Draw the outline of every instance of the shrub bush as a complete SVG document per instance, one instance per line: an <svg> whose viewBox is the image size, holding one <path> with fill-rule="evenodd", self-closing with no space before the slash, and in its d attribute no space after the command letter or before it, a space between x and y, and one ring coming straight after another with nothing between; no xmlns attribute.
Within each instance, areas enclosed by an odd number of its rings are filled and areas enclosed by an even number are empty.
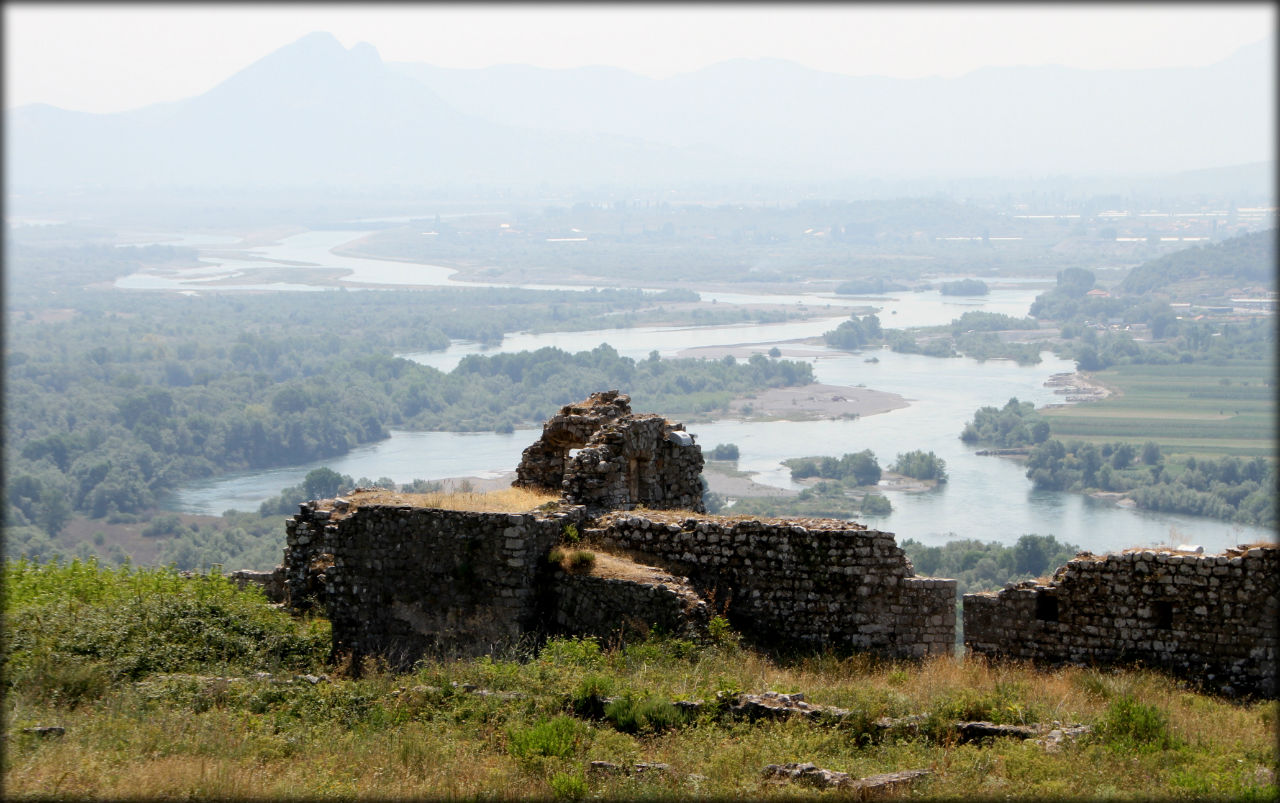
<svg viewBox="0 0 1280 803"><path fill-rule="evenodd" d="M586 780L581 772L570 773L564 772L557 772L550 778L549 783L557 799L576 800L586 797L589 790Z"/></svg>
<svg viewBox="0 0 1280 803"><path fill-rule="evenodd" d="M569 758L575 753L579 744L584 739L583 726L572 717L559 715L549 719L543 718L530 727L508 729L508 746L512 755L521 759L540 757Z"/></svg>
<svg viewBox="0 0 1280 803"><path fill-rule="evenodd" d="M1169 729L1168 715L1161 709L1138 701L1127 694L1111 701L1096 729L1097 734L1107 744L1118 751L1131 751L1149 749L1168 749L1177 746L1177 741Z"/></svg>
<svg viewBox="0 0 1280 803"><path fill-rule="evenodd" d="M862 513L868 515L887 515L892 512L892 506L890 501L887 497L877 494L868 494L862 499L861 510Z"/></svg>
<svg viewBox="0 0 1280 803"><path fill-rule="evenodd" d="M687 715L669 701L656 697L637 698L629 692L621 698L607 705L603 716L622 732L634 734L655 733L679 727L688 723Z"/></svg>
<svg viewBox="0 0 1280 803"><path fill-rule="evenodd" d="M93 562L43 565L23 561L6 563L4 624L7 635L6 682L11 685L20 677L49 674L47 667L63 667L48 679L64 687L63 698L91 696L97 672L105 672L112 678L138 679L154 672L209 671L277 667L297 670L317 666L326 660L330 647L328 623L320 620L297 621L285 612L267 607L259 588L240 589L219 574L184 577L172 569L106 569Z"/></svg>

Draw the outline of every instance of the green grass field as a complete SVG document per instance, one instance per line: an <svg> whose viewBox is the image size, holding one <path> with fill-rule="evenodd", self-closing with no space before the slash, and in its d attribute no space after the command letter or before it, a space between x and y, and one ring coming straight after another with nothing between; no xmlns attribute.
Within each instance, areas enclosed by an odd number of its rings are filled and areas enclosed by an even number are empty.
<svg viewBox="0 0 1280 803"><path fill-rule="evenodd" d="M1211 456L1272 457L1275 453L1275 370L1272 362L1260 360L1231 360L1219 365L1133 365L1096 372L1090 376L1113 390L1115 394L1104 400L1045 410L1054 437L1092 442L1128 441L1139 445L1149 440L1159 443L1166 452Z"/></svg>
<svg viewBox="0 0 1280 803"><path fill-rule="evenodd" d="M109 570L92 564L44 565L21 562L4 565L4 750L0 755L6 799L522 800L860 799L844 791L775 783L763 773L766 765L805 761L856 777L923 768L931 773L898 795L915 799L1219 799L1263 801L1276 799L1276 701L1227 701L1184 688L1173 678L1141 669L1047 668L948 655L921 662L895 662L822 653L779 659L742 646L727 628L705 645L662 636L613 644L565 637L490 657L424 661L400 675L367 660L358 674L348 662L328 662L328 621L294 617L270 605L257 589L238 590L223 577L181 578L173 569ZM748 720L718 712L716 695L766 691L804 692L814 704L838 706L850 712L842 721ZM1007 724L1088 724L1094 731L1054 752L1018 738L960 744L949 723L977 718ZM879 737L873 724L879 717L921 717L918 731ZM666 764L666 771L596 773L592 760L633 768L641 762ZM704 700L698 715L679 714L672 700ZM606 695L625 701L596 713L588 703ZM63 728L56 736L27 731L41 726Z"/></svg>

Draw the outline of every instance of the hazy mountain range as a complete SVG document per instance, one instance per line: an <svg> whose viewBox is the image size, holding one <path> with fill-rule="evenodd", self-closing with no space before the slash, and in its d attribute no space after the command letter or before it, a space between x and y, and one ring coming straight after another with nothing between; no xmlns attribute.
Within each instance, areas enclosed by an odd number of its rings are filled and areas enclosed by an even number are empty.
<svg viewBox="0 0 1280 803"><path fill-rule="evenodd" d="M1015 177L1163 173L1267 162L1274 158L1275 89L1270 40L1247 47L1222 62L1202 68L1096 71L1051 67L986 68L955 79L899 79L834 75L775 60L734 60L668 79L651 79L613 68L544 69L517 65L463 71L416 63L384 63L368 43L346 49L330 34L316 32L275 52L197 97L114 114L81 113L43 105L23 106L6 114L6 174L11 188L64 187L485 186L784 180L811 181L845 177L1000 176ZM1268 183L1272 165L1255 164L1235 171Z"/></svg>

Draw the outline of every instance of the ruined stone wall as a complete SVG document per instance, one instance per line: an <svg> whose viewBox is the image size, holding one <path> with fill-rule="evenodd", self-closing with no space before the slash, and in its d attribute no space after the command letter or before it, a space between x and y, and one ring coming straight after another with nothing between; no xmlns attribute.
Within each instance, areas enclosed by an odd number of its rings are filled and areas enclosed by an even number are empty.
<svg viewBox="0 0 1280 803"><path fill-rule="evenodd" d="M566 501L596 509L631 509L638 506L660 509L686 509L701 512L703 508L700 478L704 462L700 449L680 424L673 424L656 415L630 416L604 425L570 461L562 484Z"/></svg>
<svg viewBox="0 0 1280 803"><path fill-rule="evenodd" d="M285 585L285 572L283 566L277 566L273 571L238 570L228 575L228 579L241 588L253 585L261 589L265 597L273 603L280 603L286 601L287 597Z"/></svg>
<svg viewBox="0 0 1280 803"><path fill-rule="evenodd" d="M489 653L516 642L543 622L537 593L549 569L544 558L567 524L581 520L580 510L545 515L467 512L403 506L366 506L351 512L327 511L313 504L305 506L289 526L291 546L300 560L309 561L312 554L326 553L331 564L322 571L319 599L332 623L334 653L378 654L403 667L428 652L476 655ZM307 572L298 567L285 566L295 588L306 583Z"/></svg>
<svg viewBox="0 0 1280 803"><path fill-rule="evenodd" d="M606 642L618 636L642 635L657 630L667 634L689 638L705 637L710 614L707 604L690 588L678 581L658 582L638 582L634 580L559 572L554 579L556 629L567 634L597 636Z"/></svg>
<svg viewBox="0 0 1280 803"><path fill-rule="evenodd" d="M299 513L286 521L286 543L281 569L284 576L285 600L296 610L305 610L320 602L327 580L326 570L333 564L333 541L337 533L337 522L330 519L334 516L333 502L312 501L300 504Z"/></svg>
<svg viewBox="0 0 1280 803"><path fill-rule="evenodd" d="M916 657L951 652L955 635L955 580L914 578L910 564L890 533L869 530L851 522L806 520L804 525L702 517L680 520L674 517L612 513L597 520L583 534L589 540L618 549L685 575L710 596L717 610L723 610L733 627L755 643L872 652L893 656Z"/></svg>
<svg viewBox="0 0 1280 803"><path fill-rule="evenodd" d="M283 581L292 607L322 604L332 624L334 653L377 654L404 666L428 651L485 654L534 633L554 631L605 636L655 626L684 636L704 632L712 613L724 612L735 629L763 645L878 652L895 656L921 656L951 651L955 632L955 581L917 578L891 535L846 522L807 520L802 523L738 521L658 510L702 511L702 452L683 426L656 415L633 415L627 396L611 390L564 407L544 427L541 439L524 451L516 484L561 491L566 512L545 515L463 512L404 506L358 505L343 499L306 503L288 524ZM567 575L546 559L570 522L599 544L643 556L641 563L601 555L594 572ZM615 512L639 506L649 509L642 517Z"/></svg>
<svg viewBox="0 0 1280 803"><path fill-rule="evenodd" d="M1213 556L1149 551L1077 559L1060 568L1049 585L1027 581L994 594L970 594L963 599L965 645L973 652L1053 663L1108 664L1139 662L1187 677L1227 693L1252 693L1276 696L1277 622L1277 595L1280 590L1280 547L1257 547Z"/></svg>

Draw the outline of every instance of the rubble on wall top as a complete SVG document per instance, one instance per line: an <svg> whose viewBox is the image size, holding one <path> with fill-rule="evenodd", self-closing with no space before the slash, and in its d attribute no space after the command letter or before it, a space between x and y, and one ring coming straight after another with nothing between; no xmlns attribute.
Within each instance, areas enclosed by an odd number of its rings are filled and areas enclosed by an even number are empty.
<svg viewBox="0 0 1280 803"><path fill-rule="evenodd" d="M568 404L561 407L558 415L562 416L579 415L597 415L602 411L598 408L605 407L613 408L610 412L615 415L626 415L631 413L630 396L626 394L622 394L616 389L592 393L588 398L582 401Z"/></svg>
<svg viewBox="0 0 1280 803"><path fill-rule="evenodd" d="M1128 556L1157 555L1176 556L1187 558L1241 557L1254 550L1269 550L1280 549L1280 543L1272 542L1255 542L1226 548L1218 552L1207 552L1200 546L1139 546L1131 547L1115 552L1106 552L1099 554L1083 550L1074 557L1071 562L1099 562L1114 558L1124 558Z"/></svg>
<svg viewBox="0 0 1280 803"><path fill-rule="evenodd" d="M752 523L774 527L779 526L799 527L810 530L829 531L869 531L866 525L852 521L824 518L778 518L741 515L728 515L701 513L684 510L654 510L643 508L638 508L630 510L607 512L597 520L605 526L631 518L641 518L664 524L673 524L688 528L688 522L706 522L729 527L744 523Z"/></svg>

